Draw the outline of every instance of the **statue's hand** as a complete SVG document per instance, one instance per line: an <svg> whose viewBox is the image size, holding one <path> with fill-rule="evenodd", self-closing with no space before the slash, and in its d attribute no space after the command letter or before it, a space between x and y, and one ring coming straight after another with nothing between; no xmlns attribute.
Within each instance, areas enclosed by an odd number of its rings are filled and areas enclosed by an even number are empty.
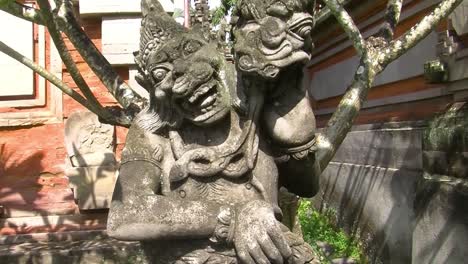
<svg viewBox="0 0 468 264"><path fill-rule="evenodd" d="M279 224L274 215L273 209L271 205L264 201L256 200L243 205L237 212L237 219L235 223L235 228L233 240L238 257L243 264L268 263L281 264L291 257L292 252L282 231Z"/></svg>

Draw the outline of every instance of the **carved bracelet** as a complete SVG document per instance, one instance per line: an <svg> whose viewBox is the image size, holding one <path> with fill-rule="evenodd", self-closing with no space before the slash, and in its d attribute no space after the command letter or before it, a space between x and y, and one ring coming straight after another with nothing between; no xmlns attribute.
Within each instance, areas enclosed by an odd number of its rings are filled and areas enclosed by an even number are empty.
<svg viewBox="0 0 468 264"><path fill-rule="evenodd" d="M217 217L217 223L213 235L210 239L211 242L220 243L225 242L228 244L232 243L233 238L234 234L235 222L235 210L227 206L221 206L220 211Z"/></svg>
<svg viewBox="0 0 468 264"><path fill-rule="evenodd" d="M297 147L287 148L283 148L279 150L280 153L284 153L283 155L279 155L279 156L275 158L275 161L281 163L289 161L291 157L295 159L296 160L302 160L306 158L310 153L314 153L316 150L316 144L315 136L312 140L305 144Z"/></svg>

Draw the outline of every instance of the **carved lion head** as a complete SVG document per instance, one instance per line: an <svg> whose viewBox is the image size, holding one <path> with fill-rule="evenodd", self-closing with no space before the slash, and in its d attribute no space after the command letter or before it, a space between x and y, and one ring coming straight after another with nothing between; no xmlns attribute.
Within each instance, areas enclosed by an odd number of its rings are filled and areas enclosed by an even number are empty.
<svg viewBox="0 0 468 264"><path fill-rule="evenodd" d="M303 63L309 59L312 46L312 42L310 33L314 24L313 16L313 9L316 1L298 0L240 0L237 5L234 14L237 28L234 32L235 40L234 48L237 66L242 72L246 73L255 74L268 79L272 79L276 78L279 72L286 67L296 63Z"/></svg>
<svg viewBox="0 0 468 264"><path fill-rule="evenodd" d="M139 69L139 75L136 80L150 92L150 105L146 114L140 115L141 125L157 130L165 126L175 126L185 119L197 125L209 125L223 118L229 112L231 103L228 86L232 85L228 80L227 65L223 56L217 49L217 45L204 39L203 34L187 30L178 24L165 14L158 2L149 0L142 3L143 17L141 30L140 49L135 59Z"/></svg>

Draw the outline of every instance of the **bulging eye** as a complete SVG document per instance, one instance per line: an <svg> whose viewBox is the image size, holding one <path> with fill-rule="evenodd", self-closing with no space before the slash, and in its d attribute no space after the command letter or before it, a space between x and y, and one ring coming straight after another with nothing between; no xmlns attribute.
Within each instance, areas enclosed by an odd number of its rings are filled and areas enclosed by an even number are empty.
<svg viewBox="0 0 468 264"><path fill-rule="evenodd" d="M309 34L310 36L310 34L312 30L312 26L310 25L307 25L303 26L296 30L296 33L303 38L306 38Z"/></svg>
<svg viewBox="0 0 468 264"><path fill-rule="evenodd" d="M290 30L299 36L304 39L310 36L314 23L314 21L312 17L308 14L304 13L295 13L289 22L288 22Z"/></svg>
<svg viewBox="0 0 468 264"><path fill-rule="evenodd" d="M164 68L157 68L152 71L152 75L155 81L158 82L162 81L166 77L168 70Z"/></svg>

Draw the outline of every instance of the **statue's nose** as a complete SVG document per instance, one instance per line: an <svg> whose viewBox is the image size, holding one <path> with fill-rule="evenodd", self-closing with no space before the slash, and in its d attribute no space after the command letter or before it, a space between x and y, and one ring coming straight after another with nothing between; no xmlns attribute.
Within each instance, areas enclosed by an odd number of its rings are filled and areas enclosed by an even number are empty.
<svg viewBox="0 0 468 264"><path fill-rule="evenodd" d="M211 77L214 71L210 64L209 64L205 62L197 62L199 63L195 63L190 66L190 75L201 82L206 81L208 81L210 77Z"/></svg>
<svg viewBox="0 0 468 264"><path fill-rule="evenodd" d="M172 89L174 94L178 96L184 96L201 84L208 81L211 77L214 71L212 67L208 63L202 62L192 63L182 62L178 63L176 62L174 66L173 77L175 81Z"/></svg>
<svg viewBox="0 0 468 264"><path fill-rule="evenodd" d="M181 77L185 74L186 74L188 70L188 66L187 63L181 60L177 60L176 62L175 60L173 71L173 78L176 79L180 78Z"/></svg>

